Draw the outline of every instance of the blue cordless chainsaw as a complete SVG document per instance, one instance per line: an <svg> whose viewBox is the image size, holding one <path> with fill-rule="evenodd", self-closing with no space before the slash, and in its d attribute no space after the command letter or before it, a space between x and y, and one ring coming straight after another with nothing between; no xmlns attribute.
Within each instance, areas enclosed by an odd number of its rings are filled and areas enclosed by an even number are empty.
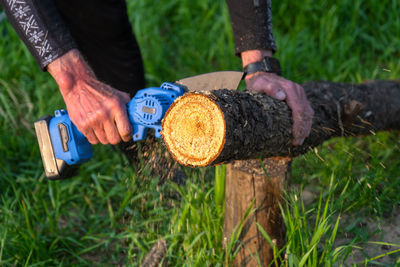
<svg viewBox="0 0 400 267"><path fill-rule="evenodd" d="M136 94L127 105L128 117L133 129L133 141L145 140L149 129L153 129L157 138L161 138L161 122L166 112L175 99L182 95L187 90L205 91L225 88L232 89L236 89L242 77L242 72L228 71L221 71L194 76L177 81L174 83L164 83L159 87L152 87L140 90ZM71 121L66 111L62 109L55 111L55 116L44 116L34 123L46 177L52 180L63 179L73 176L78 166L83 163L89 160L93 157L92 147L86 138Z"/></svg>

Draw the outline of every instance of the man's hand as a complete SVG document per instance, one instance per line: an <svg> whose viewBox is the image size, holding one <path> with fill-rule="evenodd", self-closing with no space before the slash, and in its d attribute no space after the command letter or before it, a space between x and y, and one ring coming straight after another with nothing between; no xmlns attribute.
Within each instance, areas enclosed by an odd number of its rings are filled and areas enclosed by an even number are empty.
<svg viewBox="0 0 400 267"><path fill-rule="evenodd" d="M303 88L298 84L280 77L276 74L263 72L257 72L246 76L245 79L246 85L249 90L266 93L269 96L279 100L285 100L292 111L293 125L292 131L293 133L293 145L301 145L310 132L312 124L312 119L314 112L307 99ZM268 56L272 56L272 52L268 50L250 50L241 53L243 66L258 61L262 60L263 57Z"/></svg>
<svg viewBox="0 0 400 267"><path fill-rule="evenodd" d="M95 144L99 143L106 144L116 144L122 141L130 141L132 130L127 116L126 105L131 99L128 94L115 89L108 85L97 80L93 72L80 54L78 50L72 50L48 65L48 70L56 81L59 87L67 107L68 113L72 121L77 127L87 138L91 144Z"/></svg>

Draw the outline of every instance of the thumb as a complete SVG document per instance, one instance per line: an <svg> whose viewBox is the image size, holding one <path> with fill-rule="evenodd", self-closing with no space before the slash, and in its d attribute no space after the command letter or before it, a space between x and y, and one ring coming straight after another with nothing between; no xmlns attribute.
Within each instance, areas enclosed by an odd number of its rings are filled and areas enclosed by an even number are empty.
<svg viewBox="0 0 400 267"><path fill-rule="evenodd" d="M247 80L246 81L247 88L253 91L259 92L260 93L264 93L271 97L281 101L286 99L286 94L282 86L279 82L269 80L264 77L260 75L258 76L252 77L251 79Z"/></svg>

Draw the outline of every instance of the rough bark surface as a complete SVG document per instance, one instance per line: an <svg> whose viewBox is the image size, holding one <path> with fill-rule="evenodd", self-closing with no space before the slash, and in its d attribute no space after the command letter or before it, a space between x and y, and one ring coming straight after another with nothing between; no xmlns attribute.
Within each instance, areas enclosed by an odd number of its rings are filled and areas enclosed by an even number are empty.
<svg viewBox="0 0 400 267"><path fill-rule="evenodd" d="M279 206L280 201L283 188L290 175L290 158L286 158L276 157L263 160L263 167L258 160L252 160L236 161L227 165L224 235L225 242L229 242L235 227L239 224L254 200L251 210L255 210L246 218L238 241L234 250L239 246L240 249L233 263L233 266L259 266L258 261L265 267L273 261L273 249L264 237L256 224L257 223L266 231L275 245L277 251L283 247L285 240L285 228Z"/></svg>
<svg viewBox="0 0 400 267"><path fill-rule="evenodd" d="M216 90L206 95L218 105L224 114L226 126L225 141L224 147L218 157L208 165L216 164L233 160L239 160L280 156L288 156L293 157L305 153L311 148L319 145L329 138L337 136L352 136L373 134L377 131L393 129L400 129L400 83L392 81L373 81L357 85L353 84L319 81L321 82L308 82L302 85L315 112L312 128L310 135L301 146L294 147L291 143L292 134L291 129L291 112L285 102L278 101L263 94L225 90Z"/></svg>

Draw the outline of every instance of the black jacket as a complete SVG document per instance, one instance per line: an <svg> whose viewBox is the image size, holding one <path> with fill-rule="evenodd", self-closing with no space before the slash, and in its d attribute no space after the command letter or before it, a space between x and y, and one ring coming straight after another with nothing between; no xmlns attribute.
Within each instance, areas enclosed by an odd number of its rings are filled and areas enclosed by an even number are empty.
<svg viewBox="0 0 400 267"><path fill-rule="evenodd" d="M110 1L108 0L95 0L90 9L84 10L74 7L72 14L76 11L85 12L83 16L74 18L69 17L69 21L66 20L64 9L68 9L73 1L67 0L0 0L9 20L17 32L39 64L44 71L47 65L73 48L78 48L74 37L76 33L71 31L70 23L80 24L79 18L84 21L82 25L87 24L87 20L96 12L96 5L111 5L119 7L126 11L125 1L121 0ZM238 56L243 51L255 49L270 49L275 51L276 47L272 32L271 0L226 0L229 10L234 34L235 44L235 51ZM75 1L81 6L84 2L88 7L87 0L83 1ZM96 28L92 31L106 31L102 28ZM114 14L107 12L106 16L111 16ZM113 21L112 17L107 19Z"/></svg>

